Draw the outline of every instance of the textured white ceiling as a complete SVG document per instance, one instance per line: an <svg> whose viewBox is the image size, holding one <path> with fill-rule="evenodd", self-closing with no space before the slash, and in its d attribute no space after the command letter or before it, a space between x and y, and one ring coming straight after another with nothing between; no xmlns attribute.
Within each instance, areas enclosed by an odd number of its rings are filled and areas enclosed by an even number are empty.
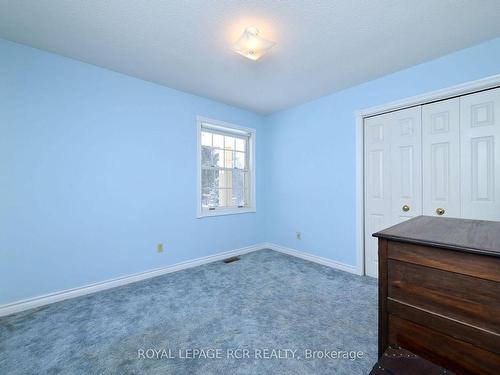
<svg viewBox="0 0 500 375"><path fill-rule="evenodd" d="M419 63L500 35L500 0L269 0L265 1L251 0L170 0L0 0L0 37L39 48L167 86L207 97L262 113L270 113L395 71ZM259 27L262 36L279 44L257 63L231 52L230 46L248 25Z"/></svg>

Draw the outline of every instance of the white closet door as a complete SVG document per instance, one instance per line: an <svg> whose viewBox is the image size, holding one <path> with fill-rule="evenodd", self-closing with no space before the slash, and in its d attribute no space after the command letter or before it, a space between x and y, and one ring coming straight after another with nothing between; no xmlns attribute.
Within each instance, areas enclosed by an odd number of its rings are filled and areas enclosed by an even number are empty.
<svg viewBox="0 0 500 375"><path fill-rule="evenodd" d="M370 276L378 277L378 246L377 239L371 236L372 234L392 225L390 204L391 200L390 151L392 114L386 114L364 119L365 156L365 269L365 273Z"/></svg>
<svg viewBox="0 0 500 375"><path fill-rule="evenodd" d="M422 191L421 150L422 146L421 133L421 107L420 106L390 113L391 121L391 131L392 135L391 140L391 186L392 197L391 208L392 224L396 224L418 215L422 215Z"/></svg>
<svg viewBox="0 0 500 375"><path fill-rule="evenodd" d="M423 215L434 216L461 217L460 190L460 104L459 97L422 106L422 154L423 176Z"/></svg>
<svg viewBox="0 0 500 375"><path fill-rule="evenodd" d="M460 97L460 123L462 187L462 217L466 218L490 220L500 220L500 88L486 91Z"/></svg>

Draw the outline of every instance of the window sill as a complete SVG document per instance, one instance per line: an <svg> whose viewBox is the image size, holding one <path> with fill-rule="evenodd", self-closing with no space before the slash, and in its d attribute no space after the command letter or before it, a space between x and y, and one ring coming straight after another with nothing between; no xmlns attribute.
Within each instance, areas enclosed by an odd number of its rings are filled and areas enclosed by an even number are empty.
<svg viewBox="0 0 500 375"><path fill-rule="evenodd" d="M197 218L202 218L216 216L229 215L240 214L251 213L255 213L257 209L250 207L246 208L224 209L209 211L199 211L197 215Z"/></svg>

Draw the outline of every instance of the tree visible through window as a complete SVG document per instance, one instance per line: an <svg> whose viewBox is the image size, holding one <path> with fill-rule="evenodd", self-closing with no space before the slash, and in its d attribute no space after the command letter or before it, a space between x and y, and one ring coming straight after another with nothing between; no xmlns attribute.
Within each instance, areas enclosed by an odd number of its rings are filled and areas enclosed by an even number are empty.
<svg viewBox="0 0 500 375"><path fill-rule="evenodd" d="M252 177L250 169L250 140L251 134L235 129L216 126L206 123L202 123L200 128L201 180L201 208L203 212L227 209L243 209L249 207L251 196L250 192L251 186L250 181Z"/></svg>

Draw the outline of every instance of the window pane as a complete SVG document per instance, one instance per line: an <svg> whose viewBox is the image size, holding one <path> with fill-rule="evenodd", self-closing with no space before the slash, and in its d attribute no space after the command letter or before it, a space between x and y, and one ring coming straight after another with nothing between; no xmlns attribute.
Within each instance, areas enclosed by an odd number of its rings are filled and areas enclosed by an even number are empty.
<svg viewBox="0 0 500 375"><path fill-rule="evenodd" d="M224 166L224 151L222 150L214 149L213 152L213 166L215 166L223 168Z"/></svg>
<svg viewBox="0 0 500 375"><path fill-rule="evenodd" d="M219 207L226 207L231 205L231 189L220 189L218 190L219 202Z"/></svg>
<svg viewBox="0 0 500 375"><path fill-rule="evenodd" d="M235 152L235 158L234 167L240 169L245 169L246 165L245 166L246 158L246 154L242 152Z"/></svg>
<svg viewBox="0 0 500 375"><path fill-rule="evenodd" d="M225 151L225 168L234 168L233 156L233 151Z"/></svg>
<svg viewBox="0 0 500 375"><path fill-rule="evenodd" d="M201 137L201 144L204 146L212 146L212 133L207 132L203 131L202 130Z"/></svg>
<svg viewBox="0 0 500 375"><path fill-rule="evenodd" d="M245 186L245 178L246 173L244 172L237 171L233 171L231 177L232 177L231 186L234 189L244 190Z"/></svg>
<svg viewBox="0 0 500 375"><path fill-rule="evenodd" d="M226 180L226 184L225 187L227 188L231 188L233 183L233 172L231 171L225 171Z"/></svg>
<svg viewBox="0 0 500 375"><path fill-rule="evenodd" d="M211 207L218 207L219 205L219 191L215 189L205 189L203 190L202 191L202 205L204 208Z"/></svg>
<svg viewBox="0 0 500 375"><path fill-rule="evenodd" d="M227 189L232 187L234 182L233 171L221 170L216 170L215 173L216 177L215 180L215 187L221 189Z"/></svg>
<svg viewBox="0 0 500 375"><path fill-rule="evenodd" d="M246 206L245 186L246 172L234 171L232 174L232 198L231 196L233 206Z"/></svg>
<svg viewBox="0 0 500 375"><path fill-rule="evenodd" d="M226 188L227 182L227 178L226 171L222 170L216 170L215 173L215 187L218 188Z"/></svg>
<svg viewBox="0 0 500 375"><path fill-rule="evenodd" d="M215 171L213 170L207 170L203 169L202 172L202 189L210 189L215 187Z"/></svg>
<svg viewBox="0 0 500 375"><path fill-rule="evenodd" d="M202 207L207 208L205 207L209 207L209 203L210 195L211 190L209 189L203 189L202 192Z"/></svg>
<svg viewBox="0 0 500 375"><path fill-rule="evenodd" d="M224 147L225 149L234 150L235 146L235 137L225 136L225 145Z"/></svg>
<svg viewBox="0 0 500 375"><path fill-rule="evenodd" d="M224 148L224 136L217 134L213 134L213 147L222 148Z"/></svg>
<svg viewBox="0 0 500 375"><path fill-rule="evenodd" d="M219 188L221 176L221 173L222 175L224 171L216 170L215 169L214 174L215 174L214 185L215 188Z"/></svg>
<svg viewBox="0 0 500 375"><path fill-rule="evenodd" d="M202 147L202 166L207 167L211 167L212 165L212 148Z"/></svg>
<svg viewBox="0 0 500 375"><path fill-rule="evenodd" d="M243 206L243 208L246 204L244 190L242 189L236 189L234 188L230 191L232 191L232 205L235 206Z"/></svg>
<svg viewBox="0 0 500 375"><path fill-rule="evenodd" d="M244 139L236 138L236 150L239 151L245 152L246 150L246 141Z"/></svg>

